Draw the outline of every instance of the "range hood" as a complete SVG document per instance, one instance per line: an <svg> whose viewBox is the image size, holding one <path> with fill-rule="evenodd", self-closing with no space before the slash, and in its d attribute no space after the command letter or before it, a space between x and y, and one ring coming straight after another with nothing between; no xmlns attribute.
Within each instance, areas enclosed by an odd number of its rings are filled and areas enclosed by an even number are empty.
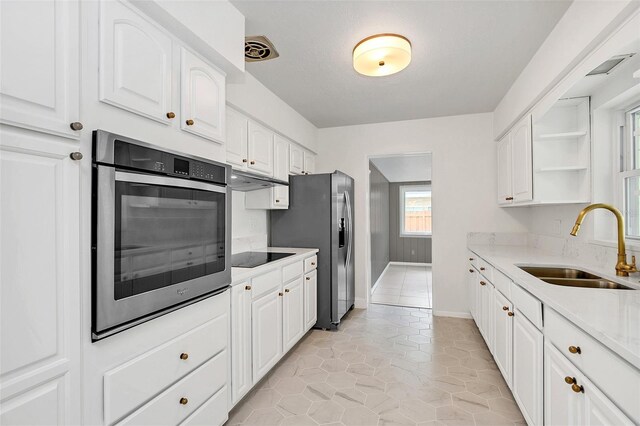
<svg viewBox="0 0 640 426"><path fill-rule="evenodd" d="M244 192L258 190L272 187L279 185L287 186L289 185L288 181L284 181L253 173L244 171L232 170L230 179L228 183L232 190L240 191Z"/></svg>

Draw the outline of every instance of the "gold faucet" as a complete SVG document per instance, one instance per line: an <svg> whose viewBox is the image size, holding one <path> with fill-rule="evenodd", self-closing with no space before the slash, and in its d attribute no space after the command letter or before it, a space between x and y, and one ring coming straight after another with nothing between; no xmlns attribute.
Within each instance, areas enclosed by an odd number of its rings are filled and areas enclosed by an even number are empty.
<svg viewBox="0 0 640 426"><path fill-rule="evenodd" d="M624 224L624 219L620 211L616 208L610 205L602 203L598 203L587 206L579 213L575 223L570 234L575 237L578 233L585 216L591 211L597 209L604 209L610 211L616 216L617 222L618 250L618 259L615 267L617 276L629 276L629 273L637 272L635 256L632 256L632 260L631 264L627 264L626 255L625 233Z"/></svg>

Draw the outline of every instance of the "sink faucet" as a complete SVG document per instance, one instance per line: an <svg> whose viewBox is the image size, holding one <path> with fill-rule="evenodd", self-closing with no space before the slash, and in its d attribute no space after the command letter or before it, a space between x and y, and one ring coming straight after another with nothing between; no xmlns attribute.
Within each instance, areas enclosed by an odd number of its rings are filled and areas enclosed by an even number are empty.
<svg viewBox="0 0 640 426"><path fill-rule="evenodd" d="M604 209L610 211L616 216L617 221L618 259L615 267L617 276L629 276L629 273L637 272L635 256L632 256L632 260L631 264L627 263L626 256L625 231L624 226L624 219L620 211L616 208L610 205L602 203L598 203L589 205L580 212L570 234L575 237L578 233L585 216L591 211L597 209Z"/></svg>

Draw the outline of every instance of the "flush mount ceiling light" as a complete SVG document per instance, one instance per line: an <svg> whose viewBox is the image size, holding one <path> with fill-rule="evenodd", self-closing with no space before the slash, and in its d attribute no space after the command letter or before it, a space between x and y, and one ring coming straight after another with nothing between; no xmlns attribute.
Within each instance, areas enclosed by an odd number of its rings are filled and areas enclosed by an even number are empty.
<svg viewBox="0 0 640 426"><path fill-rule="evenodd" d="M360 41L353 49L353 66L355 70L361 74L369 76L384 76L393 74L402 70L408 66L411 60L411 43L406 37L395 34L378 34L366 38Z"/></svg>

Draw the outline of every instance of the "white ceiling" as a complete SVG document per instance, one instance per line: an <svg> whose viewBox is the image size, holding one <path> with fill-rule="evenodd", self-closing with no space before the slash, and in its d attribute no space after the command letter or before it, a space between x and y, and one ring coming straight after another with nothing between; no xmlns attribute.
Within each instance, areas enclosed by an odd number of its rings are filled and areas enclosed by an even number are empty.
<svg viewBox="0 0 640 426"><path fill-rule="evenodd" d="M266 86L318 127L328 127L493 111L500 100L570 4L569 0L455 1L340 1L320 0L258 1L232 0L233 4L246 16L246 35L266 35L275 45L280 54L279 58L269 61L247 64L247 70ZM359 40L376 33L400 33L412 41L413 61L403 72L387 77L366 77L358 74L352 69L351 51Z"/></svg>
<svg viewBox="0 0 640 426"><path fill-rule="evenodd" d="M420 155L405 155L371 158L370 160L375 166L385 177L390 182L431 181L431 154L422 154Z"/></svg>

